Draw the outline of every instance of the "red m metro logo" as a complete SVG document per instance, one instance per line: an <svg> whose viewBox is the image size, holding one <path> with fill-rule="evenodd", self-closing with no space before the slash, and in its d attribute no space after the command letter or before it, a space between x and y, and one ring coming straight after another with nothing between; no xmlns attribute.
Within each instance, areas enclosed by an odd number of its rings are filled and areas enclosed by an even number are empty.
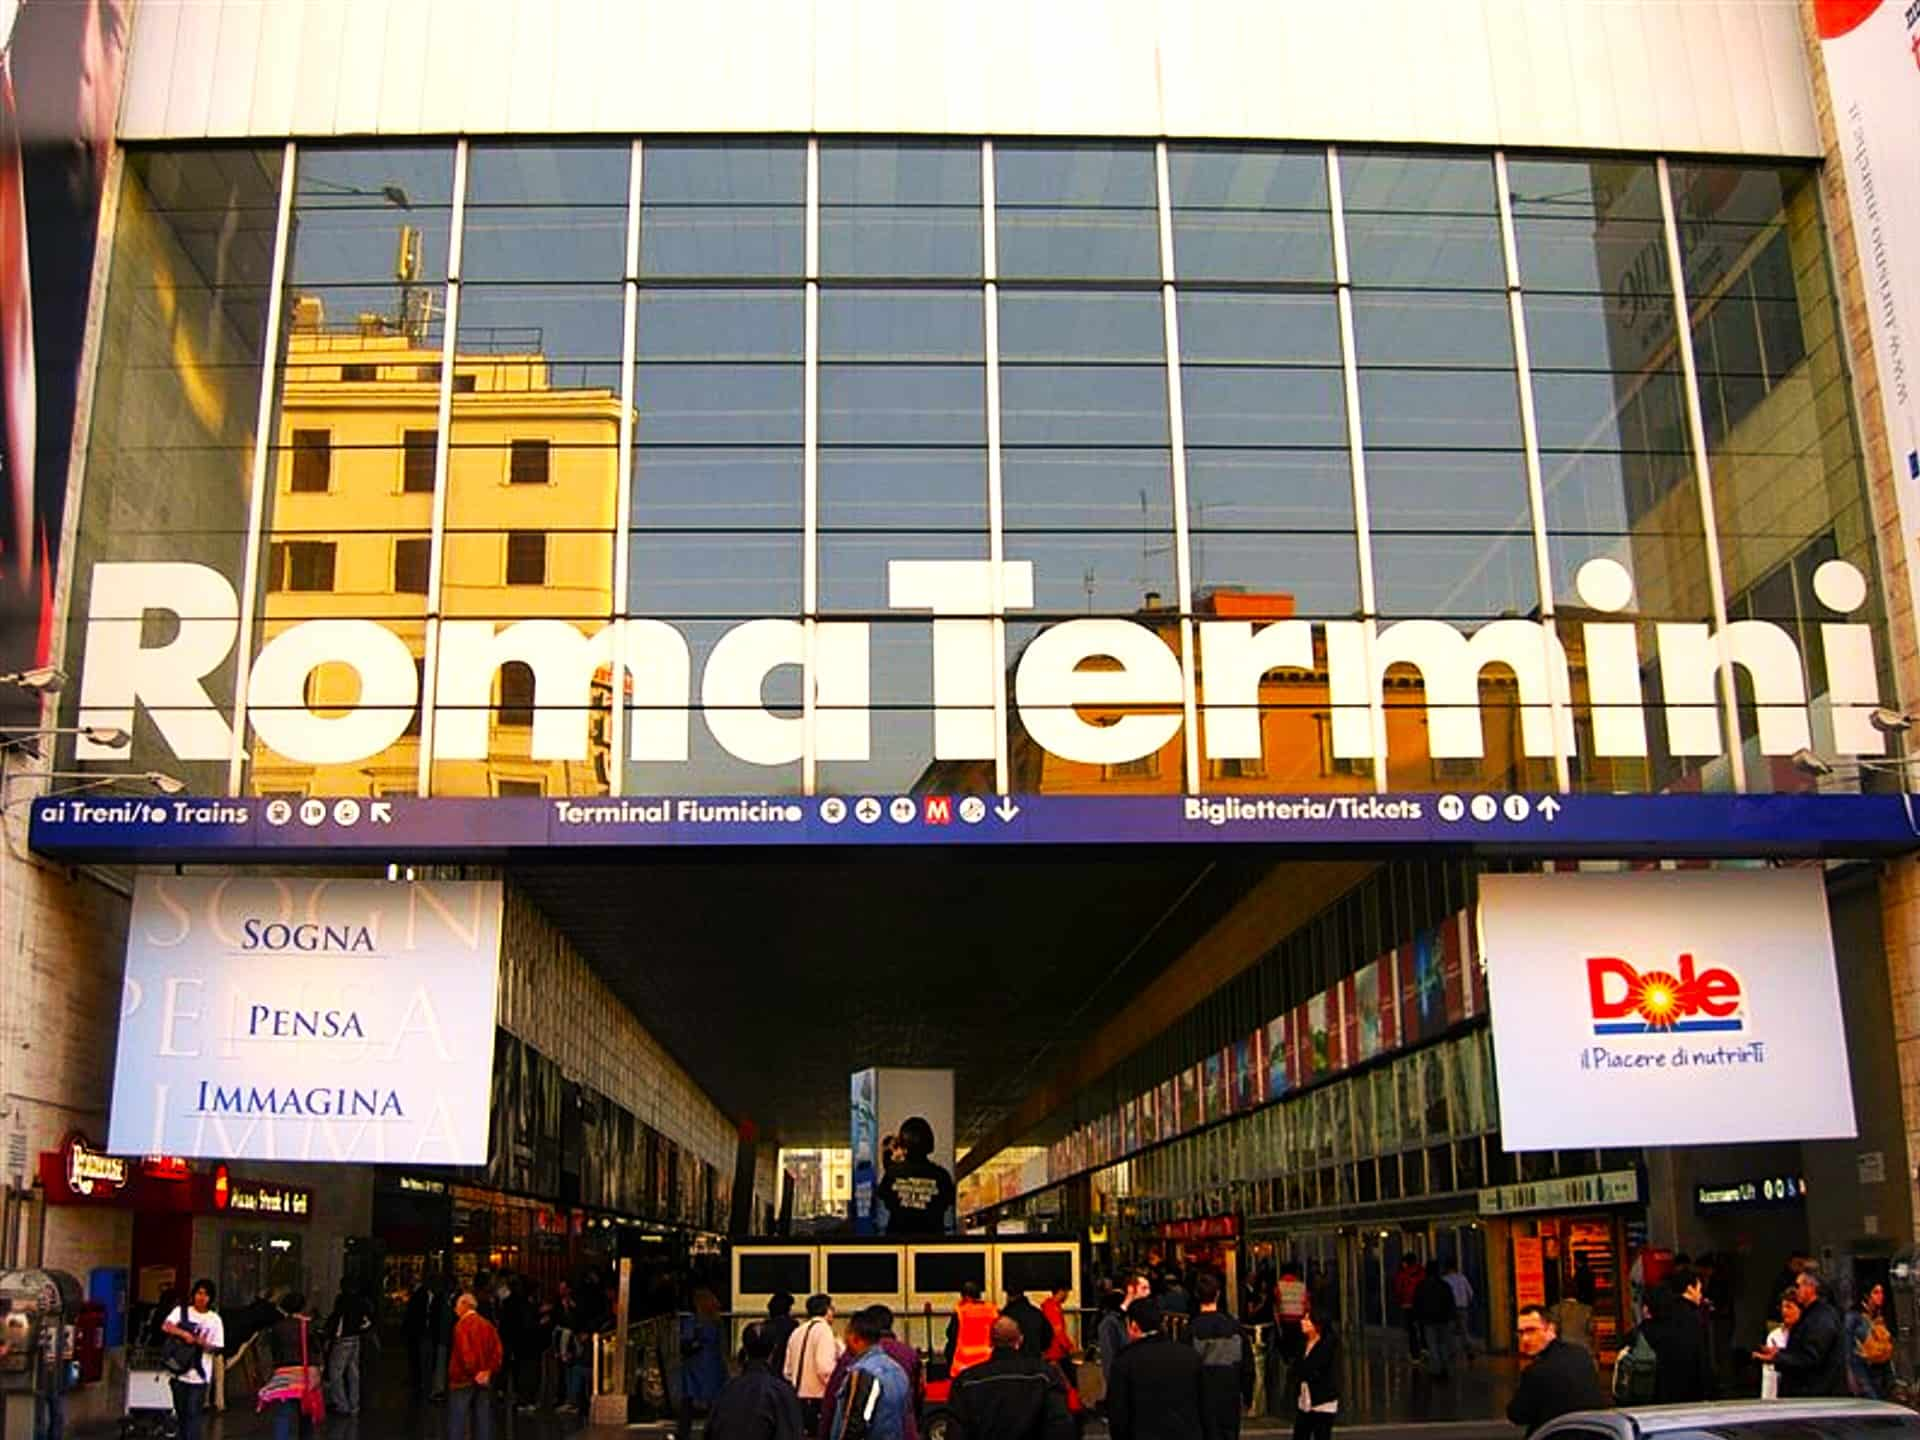
<svg viewBox="0 0 1920 1440"><path fill-rule="evenodd" d="M1730 969L1712 967L1697 971L1693 954L1683 952L1678 959L1678 974L1656 969L1642 973L1623 958L1592 956L1586 960L1593 1029L1596 1035L1682 1032L1737 1031L1743 1029L1743 989L1739 979Z"/></svg>

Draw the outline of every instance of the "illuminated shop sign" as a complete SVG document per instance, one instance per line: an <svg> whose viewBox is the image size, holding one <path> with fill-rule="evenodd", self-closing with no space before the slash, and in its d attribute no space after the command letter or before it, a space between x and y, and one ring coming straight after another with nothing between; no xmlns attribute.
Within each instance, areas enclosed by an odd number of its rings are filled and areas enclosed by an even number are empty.
<svg viewBox="0 0 1920 1440"><path fill-rule="evenodd" d="M216 1168L213 1190L214 1209L235 1215L300 1220L309 1219L313 1193L307 1188L262 1181L233 1180L225 1167Z"/></svg>
<svg viewBox="0 0 1920 1440"><path fill-rule="evenodd" d="M1239 1232L1238 1216L1222 1215L1161 1222L1158 1232L1162 1239L1182 1242L1235 1239Z"/></svg>
<svg viewBox="0 0 1920 1440"><path fill-rule="evenodd" d="M1696 1211L1703 1213L1804 1206L1809 1188L1805 1176L1798 1174L1777 1174L1759 1178L1696 1186L1695 1201Z"/></svg>
<svg viewBox="0 0 1920 1440"><path fill-rule="evenodd" d="M109 1195L125 1188L130 1178L130 1166L127 1159L95 1150L82 1135L75 1133L67 1136L61 1150L65 1183L73 1195L88 1197Z"/></svg>
<svg viewBox="0 0 1920 1440"><path fill-rule="evenodd" d="M746 763L774 767L801 759L806 718L769 711L763 689L776 669L806 665L818 700L812 717L818 760L871 759L871 626L864 622L744 621L723 633L706 658L697 700L687 635L660 619L627 619L589 634L568 620L448 620L438 627L431 749L435 760L486 760L497 671L523 663L535 676L532 760L587 760L596 676L621 656L634 700L627 728L631 761L687 762L696 704L720 749ZM1489 666L1511 671L1518 689L1521 749L1530 759L1575 753L1572 668L1559 630L1531 619L1500 619L1468 632L1441 620L1206 620L1197 629L1203 754L1212 761L1262 758L1262 685L1274 674L1324 675L1334 758L1372 759L1385 747L1374 718L1389 670L1410 665L1423 677L1429 751L1435 760L1483 756L1480 676ZM1575 589L1594 617L1577 625L1592 757L1648 757L1654 732L1674 758L1723 755L1720 667L1738 670L1753 691L1760 754L1785 757L1813 744L1803 657L1793 632L1765 620L1654 625L1653 654L1643 654L1627 569L1605 557L1582 566ZM233 717L206 689L230 662L240 625L235 588L216 568L184 562L113 562L92 569L78 724L129 730L142 710L179 761L225 761L233 754ZM1026 734L1051 755L1078 763L1119 765L1155 754L1181 731L1185 692L1176 630L1122 618L1079 618L1047 626L1018 655L1011 696ZM379 756L411 729L421 697L418 658L401 632L369 619L311 619L282 628L253 658L246 687L249 721L262 744L298 764L349 765ZM993 760L995 684L1004 667L988 614L1033 608L1032 563L973 561L890 561L888 608L931 615L935 761ZM1870 721L1880 696L1870 627L1843 620L1866 604L1867 581L1849 562L1828 560L1812 579L1829 621L1810 628L1827 681L1821 750L1846 757L1884 754L1886 738ZM308 680L320 666L349 666L359 678L358 702L323 716L308 708ZM80 735L78 759L125 762L126 752ZM1644 677L1658 668L1659 704L1648 704Z"/></svg>
<svg viewBox="0 0 1920 1440"><path fill-rule="evenodd" d="M1488 1216L1569 1209L1635 1204L1641 1197L1639 1173L1633 1169L1492 1187L1479 1191L1478 1213Z"/></svg>

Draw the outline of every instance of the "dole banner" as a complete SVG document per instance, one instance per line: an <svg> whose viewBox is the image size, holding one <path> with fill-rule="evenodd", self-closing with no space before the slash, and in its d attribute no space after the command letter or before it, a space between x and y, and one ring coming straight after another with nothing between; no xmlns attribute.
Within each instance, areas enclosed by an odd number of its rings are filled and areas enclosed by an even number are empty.
<svg viewBox="0 0 1920 1440"><path fill-rule="evenodd" d="M143 876L137 885L130 929L108 1144L111 1151L239 1159L485 1165L488 1148L502 898L500 882Z"/></svg>
<svg viewBox="0 0 1920 1440"><path fill-rule="evenodd" d="M1822 875L1808 870L1486 875L1480 881L1481 933L1488 972L1503 1145L1509 1152L1853 1137L1856 1127Z"/></svg>

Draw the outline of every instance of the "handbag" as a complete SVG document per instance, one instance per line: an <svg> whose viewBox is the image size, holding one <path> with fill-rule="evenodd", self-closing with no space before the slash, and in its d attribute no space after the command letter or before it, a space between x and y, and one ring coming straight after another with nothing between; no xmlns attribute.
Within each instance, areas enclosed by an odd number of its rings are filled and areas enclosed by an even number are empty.
<svg viewBox="0 0 1920 1440"><path fill-rule="evenodd" d="M161 1366L173 1378L183 1378L189 1374L202 1373L202 1349L198 1344L170 1333L165 1335L161 1353ZM186 1321L184 1309L176 1309L168 1322L190 1329L194 1328Z"/></svg>

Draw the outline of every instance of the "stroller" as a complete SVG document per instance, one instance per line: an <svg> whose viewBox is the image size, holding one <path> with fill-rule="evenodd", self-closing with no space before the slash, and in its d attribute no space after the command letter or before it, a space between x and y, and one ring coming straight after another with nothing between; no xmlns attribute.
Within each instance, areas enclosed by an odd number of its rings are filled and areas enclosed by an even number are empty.
<svg viewBox="0 0 1920 1440"><path fill-rule="evenodd" d="M161 1363L161 1350L157 1347L130 1347L128 1354L128 1377L126 1405L120 1427L121 1440L176 1440L178 1425L172 1397L171 1375Z"/></svg>

